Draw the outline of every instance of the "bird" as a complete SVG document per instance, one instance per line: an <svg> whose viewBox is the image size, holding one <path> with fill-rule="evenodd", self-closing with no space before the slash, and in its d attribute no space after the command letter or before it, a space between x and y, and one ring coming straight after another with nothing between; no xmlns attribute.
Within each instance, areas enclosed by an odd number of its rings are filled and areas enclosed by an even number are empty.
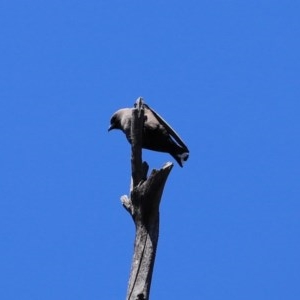
<svg viewBox="0 0 300 300"><path fill-rule="evenodd" d="M177 162L182 168L184 163L188 159L189 155L189 150L185 144L178 135L166 121L162 117L146 104L143 104L144 110L144 115L145 119L143 128L142 143L142 148L154 151L161 152L169 153ZM121 130L125 135L131 145L131 128L132 112L133 108L122 108L115 112L112 116L110 120L110 124L108 131L115 129Z"/></svg>

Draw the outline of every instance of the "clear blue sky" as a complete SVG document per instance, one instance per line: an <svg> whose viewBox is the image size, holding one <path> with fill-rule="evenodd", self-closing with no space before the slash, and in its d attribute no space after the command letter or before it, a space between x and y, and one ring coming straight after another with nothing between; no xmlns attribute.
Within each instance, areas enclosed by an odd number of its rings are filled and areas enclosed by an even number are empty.
<svg viewBox="0 0 300 300"><path fill-rule="evenodd" d="M161 229L150 299L251 300L300 300L300 198L299 194L300 168L299 156L300 148L300 40L299 1L154 1L150 3L143 1L14 1L2 0L0 6L0 125L1 129L0 166L0 300L117 300L125 298L134 240L134 227L130 217L120 204L120 195L128 194L130 174L130 147L121 132L107 133L110 116L119 108L132 106L139 95L173 126L190 148L190 158L183 169L175 165L166 186L161 206ZM144 151L144 157L152 168L159 168L172 158L166 154Z"/></svg>

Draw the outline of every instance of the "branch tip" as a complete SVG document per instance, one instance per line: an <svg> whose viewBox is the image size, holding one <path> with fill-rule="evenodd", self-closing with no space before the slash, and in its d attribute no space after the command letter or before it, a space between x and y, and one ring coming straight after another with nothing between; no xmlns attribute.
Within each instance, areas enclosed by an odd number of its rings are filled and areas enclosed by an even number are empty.
<svg viewBox="0 0 300 300"><path fill-rule="evenodd" d="M142 97L138 97L135 104L134 103L134 107L139 109L140 111L142 108L143 105L144 107L144 102Z"/></svg>

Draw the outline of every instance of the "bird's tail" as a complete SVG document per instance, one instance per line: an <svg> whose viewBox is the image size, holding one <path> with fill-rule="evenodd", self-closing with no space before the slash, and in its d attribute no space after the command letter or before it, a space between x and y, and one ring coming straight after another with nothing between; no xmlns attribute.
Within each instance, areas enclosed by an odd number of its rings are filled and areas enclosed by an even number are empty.
<svg viewBox="0 0 300 300"><path fill-rule="evenodd" d="M189 157L189 153L188 149L186 149L180 148L180 151L178 151L174 154L172 154L172 155L177 162L182 168L183 166L183 165L187 160Z"/></svg>

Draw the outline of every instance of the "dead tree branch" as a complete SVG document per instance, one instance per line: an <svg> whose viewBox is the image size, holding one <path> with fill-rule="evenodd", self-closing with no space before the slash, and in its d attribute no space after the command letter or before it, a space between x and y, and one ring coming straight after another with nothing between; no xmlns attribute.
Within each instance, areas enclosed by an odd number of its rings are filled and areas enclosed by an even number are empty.
<svg viewBox="0 0 300 300"><path fill-rule="evenodd" d="M132 154L131 158L132 174L132 185L129 199L126 195L121 198L123 205L132 217L135 224L136 230L133 258L126 300L149 300L150 289L158 239L159 231L159 207L164 187L173 165L172 163L167 163L159 170L153 170L147 179L148 165L146 162L142 162L142 144L144 117L143 98L138 98L132 113L131 134Z"/></svg>

